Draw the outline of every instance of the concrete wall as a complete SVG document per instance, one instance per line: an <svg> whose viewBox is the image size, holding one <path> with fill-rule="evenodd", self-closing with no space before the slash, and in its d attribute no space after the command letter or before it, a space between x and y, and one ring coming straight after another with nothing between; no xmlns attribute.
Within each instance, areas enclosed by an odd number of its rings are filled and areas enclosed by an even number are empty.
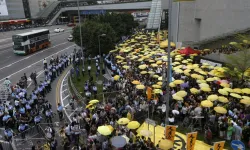
<svg viewBox="0 0 250 150"><path fill-rule="evenodd" d="M223 36L224 34L231 33L235 31L243 30L249 28L250 28L250 0L197 0L193 2L187 2L173 3L172 23L173 37L174 41L188 42L192 41L196 42L209 39L220 36ZM179 33L178 30L178 25L179 27Z"/></svg>
<svg viewBox="0 0 250 150"><path fill-rule="evenodd" d="M39 0L29 0L30 11L31 13L31 17L35 17L38 12L40 11L39 4Z"/></svg>
<svg viewBox="0 0 250 150"><path fill-rule="evenodd" d="M23 4L22 0L6 0L6 1L8 12L9 15L7 16L0 16L0 20L15 19L21 18L25 18L23 6Z"/></svg>

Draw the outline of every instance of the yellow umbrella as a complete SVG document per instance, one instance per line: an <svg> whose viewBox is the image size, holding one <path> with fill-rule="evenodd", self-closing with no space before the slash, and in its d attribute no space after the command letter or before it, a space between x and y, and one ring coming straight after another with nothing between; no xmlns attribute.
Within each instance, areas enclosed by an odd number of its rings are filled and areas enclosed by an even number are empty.
<svg viewBox="0 0 250 150"><path fill-rule="evenodd" d="M156 84L152 85L153 88L161 88L161 86Z"/></svg>
<svg viewBox="0 0 250 150"><path fill-rule="evenodd" d="M152 67L158 67L158 65L156 64L151 64Z"/></svg>
<svg viewBox="0 0 250 150"><path fill-rule="evenodd" d="M181 97L185 97L187 94L187 92L185 91L179 91L175 94Z"/></svg>
<svg viewBox="0 0 250 150"><path fill-rule="evenodd" d="M206 81L211 82L211 81L215 81L215 78L207 78Z"/></svg>
<svg viewBox="0 0 250 150"><path fill-rule="evenodd" d="M90 104L87 105L86 108L89 108L94 105L90 103Z"/></svg>
<svg viewBox="0 0 250 150"><path fill-rule="evenodd" d="M111 130L109 131L113 132L114 128L110 125L107 125L107 127Z"/></svg>
<svg viewBox="0 0 250 150"><path fill-rule="evenodd" d="M214 107L214 110L218 113L222 114L226 114L227 112L227 110L225 108L221 107Z"/></svg>
<svg viewBox="0 0 250 150"><path fill-rule="evenodd" d="M183 101L183 98L182 97L177 95L178 94L174 94L172 95L173 99L180 101Z"/></svg>
<svg viewBox="0 0 250 150"><path fill-rule="evenodd" d="M230 93L230 96L237 98L240 98L238 99L242 98L241 95L234 93Z"/></svg>
<svg viewBox="0 0 250 150"><path fill-rule="evenodd" d="M183 73L183 70L179 69L178 69L173 72L179 73Z"/></svg>
<svg viewBox="0 0 250 150"><path fill-rule="evenodd" d="M130 67L131 66L124 65L123 68L125 69L129 69Z"/></svg>
<svg viewBox="0 0 250 150"><path fill-rule="evenodd" d="M240 100L240 103L247 105L250 105L250 100L245 99L241 99L243 100Z"/></svg>
<svg viewBox="0 0 250 150"><path fill-rule="evenodd" d="M250 94L250 89L249 88L245 88L241 90L242 92L246 94Z"/></svg>
<svg viewBox="0 0 250 150"><path fill-rule="evenodd" d="M153 93L154 92L156 94L162 93L162 90L158 89L154 89Z"/></svg>
<svg viewBox="0 0 250 150"><path fill-rule="evenodd" d="M99 100L95 99L90 101L89 100L89 104L94 104L99 102Z"/></svg>
<svg viewBox="0 0 250 150"><path fill-rule="evenodd" d="M121 118L116 122L120 125L124 125L129 123L131 121L127 118Z"/></svg>
<svg viewBox="0 0 250 150"><path fill-rule="evenodd" d="M141 72L139 73L141 74L147 74L147 71L143 71Z"/></svg>
<svg viewBox="0 0 250 150"><path fill-rule="evenodd" d="M242 92L243 91L239 88L234 88L233 91L235 93L241 94Z"/></svg>
<svg viewBox="0 0 250 150"><path fill-rule="evenodd" d="M201 90L205 92L210 92L211 90L211 88L209 87L201 87Z"/></svg>
<svg viewBox="0 0 250 150"><path fill-rule="evenodd" d="M214 101L218 99L218 96L213 94L214 95L209 95L207 98L207 100Z"/></svg>
<svg viewBox="0 0 250 150"><path fill-rule="evenodd" d="M97 130L100 134L106 136L111 134L112 133L109 127L107 126L99 126Z"/></svg>
<svg viewBox="0 0 250 150"><path fill-rule="evenodd" d="M153 78L159 78L159 76L157 75L153 75Z"/></svg>
<svg viewBox="0 0 250 150"><path fill-rule="evenodd" d="M136 85L140 84L140 81L136 80L134 80L133 82L132 80L132 84Z"/></svg>
<svg viewBox="0 0 250 150"><path fill-rule="evenodd" d="M152 71L148 71L149 74L154 74L156 72Z"/></svg>
<svg viewBox="0 0 250 150"><path fill-rule="evenodd" d="M191 88L190 91L192 94L198 94L199 92L199 90L195 88Z"/></svg>
<svg viewBox="0 0 250 150"><path fill-rule="evenodd" d="M162 81L162 77L159 77L158 80L161 81Z"/></svg>
<svg viewBox="0 0 250 150"><path fill-rule="evenodd" d="M158 85L162 85L162 82L157 82Z"/></svg>
<svg viewBox="0 0 250 150"><path fill-rule="evenodd" d="M230 88L226 87L222 89L226 91L228 92L232 92L234 91Z"/></svg>
<svg viewBox="0 0 250 150"><path fill-rule="evenodd" d="M113 77L115 81L118 81L120 77L119 75L116 75Z"/></svg>
<svg viewBox="0 0 250 150"><path fill-rule="evenodd" d="M197 83L206 83L206 80L197 80Z"/></svg>
<svg viewBox="0 0 250 150"><path fill-rule="evenodd" d="M228 103L229 102L227 98L223 96L219 96L218 98L218 102L219 101L223 103Z"/></svg>
<svg viewBox="0 0 250 150"><path fill-rule="evenodd" d="M228 92L227 91L223 89L219 89L218 92L223 95L228 95Z"/></svg>
<svg viewBox="0 0 250 150"><path fill-rule="evenodd" d="M182 80L176 80L172 82L175 84L181 84L185 82Z"/></svg>
<svg viewBox="0 0 250 150"><path fill-rule="evenodd" d="M141 85L136 85L136 88L140 90L143 89L145 89L145 86L140 84Z"/></svg>
<svg viewBox="0 0 250 150"><path fill-rule="evenodd" d="M220 84L222 87L226 87L229 88L231 86L227 83L222 83Z"/></svg>
<svg viewBox="0 0 250 150"><path fill-rule="evenodd" d="M140 127L140 123L136 121L132 121L128 123L127 128L130 129L136 129Z"/></svg>
<svg viewBox="0 0 250 150"><path fill-rule="evenodd" d="M147 68L147 65L141 65L140 64L139 69L143 69Z"/></svg>
<svg viewBox="0 0 250 150"><path fill-rule="evenodd" d="M207 108L212 107L213 107L213 103L212 102L208 100L205 100L201 102L201 105L204 107L209 107Z"/></svg>
<svg viewBox="0 0 250 150"><path fill-rule="evenodd" d="M148 130L141 130L140 133L140 135L147 137L148 137L152 136L152 132Z"/></svg>
<svg viewBox="0 0 250 150"><path fill-rule="evenodd" d="M160 140L158 144L159 144L159 148L163 150L168 150L174 147L174 145L173 141L167 139L163 139L161 140Z"/></svg>
<svg viewBox="0 0 250 150"><path fill-rule="evenodd" d="M199 87L208 87L210 86L206 83L203 83L199 84Z"/></svg>
<svg viewBox="0 0 250 150"><path fill-rule="evenodd" d="M250 100L250 97L246 96L242 96L243 99Z"/></svg>
<svg viewBox="0 0 250 150"><path fill-rule="evenodd" d="M174 87L176 87L176 84L175 84L172 82L168 85L173 88Z"/></svg>

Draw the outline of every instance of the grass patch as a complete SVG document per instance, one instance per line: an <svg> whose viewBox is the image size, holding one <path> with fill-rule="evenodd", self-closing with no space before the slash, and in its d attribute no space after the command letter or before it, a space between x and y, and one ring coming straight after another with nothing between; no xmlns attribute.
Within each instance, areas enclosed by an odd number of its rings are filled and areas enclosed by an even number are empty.
<svg viewBox="0 0 250 150"><path fill-rule="evenodd" d="M88 64L87 60L84 64L84 68L85 72L84 73L84 77L82 74L82 70L83 66L82 63L79 67L80 74L78 78L77 77L75 73L72 78L72 82L79 93L84 97L85 97L84 87L84 83L91 78L90 77L88 74L88 71L87 66L88 68ZM94 81L97 88L98 93L97 94L97 98L98 100L102 100L102 94L99 94L103 92L103 85L101 84L97 84L96 81L104 81L103 80L102 68L102 64L103 63L99 64L101 69L101 74L99 74L98 79L99 80L97 80L96 73L97 69L95 65L95 60L93 61L91 61L91 70L90 75L93 76L93 81ZM92 99L94 99L94 95L92 93L91 98Z"/></svg>

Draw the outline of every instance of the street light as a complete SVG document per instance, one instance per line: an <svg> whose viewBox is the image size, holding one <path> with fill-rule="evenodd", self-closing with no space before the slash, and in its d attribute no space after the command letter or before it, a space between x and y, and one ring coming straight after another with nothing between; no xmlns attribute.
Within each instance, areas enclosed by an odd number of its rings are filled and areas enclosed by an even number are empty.
<svg viewBox="0 0 250 150"><path fill-rule="evenodd" d="M81 49L83 61L83 68L84 66L84 57L83 51L82 47L83 49L82 41L82 37L81 24L80 11L79 4L79 0L77 0L78 12L79 25L80 29L80 39Z"/></svg>
<svg viewBox="0 0 250 150"><path fill-rule="evenodd" d="M98 35L99 48L99 54L101 58L101 49L100 44L101 46L100 41L100 37L105 37L107 35L105 34L100 34L102 35Z"/></svg>

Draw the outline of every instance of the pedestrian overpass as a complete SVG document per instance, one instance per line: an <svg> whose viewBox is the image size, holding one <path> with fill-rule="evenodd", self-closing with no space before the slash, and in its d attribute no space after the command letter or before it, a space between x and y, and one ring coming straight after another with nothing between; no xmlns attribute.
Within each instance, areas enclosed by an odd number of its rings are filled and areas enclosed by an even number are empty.
<svg viewBox="0 0 250 150"><path fill-rule="evenodd" d="M87 10L91 11L98 10L108 11L131 10L148 10L152 7L151 6L152 1L144 0L146 1L140 0L142 1L134 2L113 3L105 4L93 4L86 2L79 2L79 7L80 11ZM78 8L77 1L68 1L64 2L56 1L52 3L43 10L37 14L36 18L42 18L46 24L52 25L60 15L62 13L67 11L78 10Z"/></svg>

